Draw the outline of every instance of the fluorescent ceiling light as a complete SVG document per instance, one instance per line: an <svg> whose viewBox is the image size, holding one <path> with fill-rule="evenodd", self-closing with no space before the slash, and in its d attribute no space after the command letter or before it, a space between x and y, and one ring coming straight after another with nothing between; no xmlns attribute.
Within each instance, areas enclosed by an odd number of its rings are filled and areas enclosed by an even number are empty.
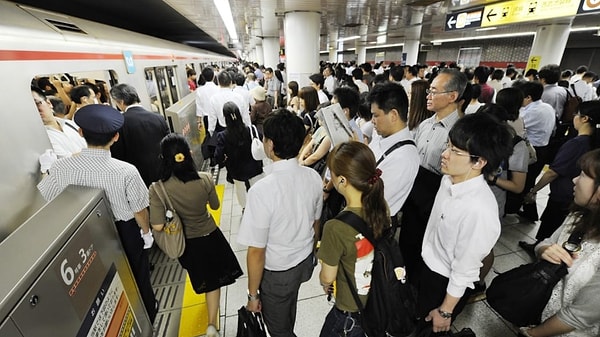
<svg viewBox="0 0 600 337"><path fill-rule="evenodd" d="M397 43L395 44L386 44L382 45L370 46L366 47L366 49L372 49L387 48L403 46L405 44L403 43Z"/></svg>
<svg viewBox="0 0 600 337"><path fill-rule="evenodd" d="M500 38L505 38L519 36L526 36L535 35L535 32L519 32L521 33L501 34L481 36L476 36L457 38L445 39L435 40L431 41L431 43L436 44L438 44L450 42L467 41L472 40L495 39Z"/></svg>
<svg viewBox="0 0 600 337"><path fill-rule="evenodd" d="M230 5L229 0L213 0L214 4L218 11L222 19L230 37L233 42L237 42L238 38L232 14Z"/></svg>
<svg viewBox="0 0 600 337"><path fill-rule="evenodd" d="M595 31L600 29L600 27L581 27L577 28L571 28L570 31L573 32L590 31Z"/></svg>
<svg viewBox="0 0 600 337"><path fill-rule="evenodd" d="M355 36L347 37L336 40L339 42L343 42L345 41L354 40L359 38L361 37L357 35ZM219 1L217 0L216 0L214 1Z"/></svg>
<svg viewBox="0 0 600 337"><path fill-rule="evenodd" d="M488 31L495 30L498 28L496 27L488 27L484 28L480 28L475 30L479 32L484 31Z"/></svg>

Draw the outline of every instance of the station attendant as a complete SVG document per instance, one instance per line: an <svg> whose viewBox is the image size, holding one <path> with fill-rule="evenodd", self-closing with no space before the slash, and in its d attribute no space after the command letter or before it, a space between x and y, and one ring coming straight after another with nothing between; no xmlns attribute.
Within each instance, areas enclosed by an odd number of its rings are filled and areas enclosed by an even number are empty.
<svg viewBox="0 0 600 337"><path fill-rule="evenodd" d="M79 155L60 159L53 163L41 182L37 186L44 198L49 201L57 196L70 184L103 189L109 201L117 231L151 322L156 318L157 304L151 284L148 254L147 249L151 247L154 241L149 226L149 216L147 208L149 204L148 191L145 184L135 166L111 157L110 148L119 138L118 131L124 123L124 116L111 106L95 104L82 107L75 116L75 121L80 127L80 133L86 140L89 148L83 148Z"/></svg>

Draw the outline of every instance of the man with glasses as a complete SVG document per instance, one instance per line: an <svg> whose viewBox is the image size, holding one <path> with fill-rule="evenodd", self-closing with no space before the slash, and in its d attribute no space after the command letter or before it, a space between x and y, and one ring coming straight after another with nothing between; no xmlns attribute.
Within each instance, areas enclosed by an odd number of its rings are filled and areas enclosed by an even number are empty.
<svg viewBox="0 0 600 337"><path fill-rule="evenodd" d="M81 149L87 147L85 139L79 135L77 125L70 120L59 118L54 116L53 106L44 94L42 90L36 87L31 87L31 91L33 99L48 135L51 144L54 152L58 158L69 157L74 154L79 153ZM49 167L43 167L44 172Z"/></svg>
<svg viewBox="0 0 600 337"><path fill-rule="evenodd" d="M449 331L452 322L463 309L469 296L464 296L468 288L472 288L479 279L479 272L483 259L492 249L499 237L501 228L496 200L484 177L494 173L504 158L508 158L512 152L512 136L505 126L489 115L480 113L468 115L456 122L449 133L448 141L441 155L440 172L444 174L428 221L422 245L422 255L425 263L420 276L420 283L418 287L417 312L421 326L432 324L434 333Z"/></svg>
<svg viewBox="0 0 600 337"><path fill-rule="evenodd" d="M432 82L427 92L427 109L436 113L431 117L425 120L416 128L415 141L420 159L419 171L409 195L403 207L402 228L399 240L401 249L405 259L409 280L413 277L411 282L418 282L419 271L423 264L421 256L421 245L430 213L433 206L433 201L440 184L441 176L440 157L445 148L449 131L459 118L458 109L458 101L466 87L467 80L464 74L455 69L442 69Z"/></svg>

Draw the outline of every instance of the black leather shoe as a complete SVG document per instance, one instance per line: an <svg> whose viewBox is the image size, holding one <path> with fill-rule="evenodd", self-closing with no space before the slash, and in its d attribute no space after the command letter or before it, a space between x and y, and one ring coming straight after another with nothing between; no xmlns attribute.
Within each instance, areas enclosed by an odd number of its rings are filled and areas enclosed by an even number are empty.
<svg viewBox="0 0 600 337"><path fill-rule="evenodd" d="M519 216L520 217L525 219L529 221L529 222L533 222L538 221L538 216L536 215L529 214L523 211L518 211L517 213Z"/></svg>
<svg viewBox="0 0 600 337"><path fill-rule="evenodd" d="M529 243L525 241L519 241L519 245L522 249L528 253L533 256L535 256L535 246L536 246L538 242L533 243Z"/></svg>

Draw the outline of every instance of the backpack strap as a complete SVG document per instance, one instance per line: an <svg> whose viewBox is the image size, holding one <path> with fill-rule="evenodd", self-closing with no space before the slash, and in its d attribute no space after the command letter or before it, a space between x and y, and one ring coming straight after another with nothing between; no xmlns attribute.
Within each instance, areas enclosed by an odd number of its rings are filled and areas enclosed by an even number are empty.
<svg viewBox="0 0 600 337"><path fill-rule="evenodd" d="M354 213L350 211L341 211L335 218L347 224L356 230L369 240L373 246L375 241L372 232L368 227L365 221L360 217ZM353 297L358 308L360 313L364 312L364 308L360 299L357 292L356 288L355 283L348 273L348 271L344 269L343 265L339 263L339 265L343 272Z"/></svg>
<svg viewBox="0 0 600 337"><path fill-rule="evenodd" d="M374 247L376 242L372 231L361 217L350 211L341 211L335 218L347 224L363 235Z"/></svg>
<svg viewBox="0 0 600 337"><path fill-rule="evenodd" d="M579 97L576 92L574 85L575 84L571 84L570 86L573 91L574 95L577 97Z"/></svg>
<svg viewBox="0 0 600 337"><path fill-rule="evenodd" d="M410 140L406 140L400 141L395 144L386 151L385 152L379 159L376 163L376 166L380 166L378 165L392 152L398 148L408 144L413 144L411 145L416 146L415 142L414 141L409 139Z"/></svg>

